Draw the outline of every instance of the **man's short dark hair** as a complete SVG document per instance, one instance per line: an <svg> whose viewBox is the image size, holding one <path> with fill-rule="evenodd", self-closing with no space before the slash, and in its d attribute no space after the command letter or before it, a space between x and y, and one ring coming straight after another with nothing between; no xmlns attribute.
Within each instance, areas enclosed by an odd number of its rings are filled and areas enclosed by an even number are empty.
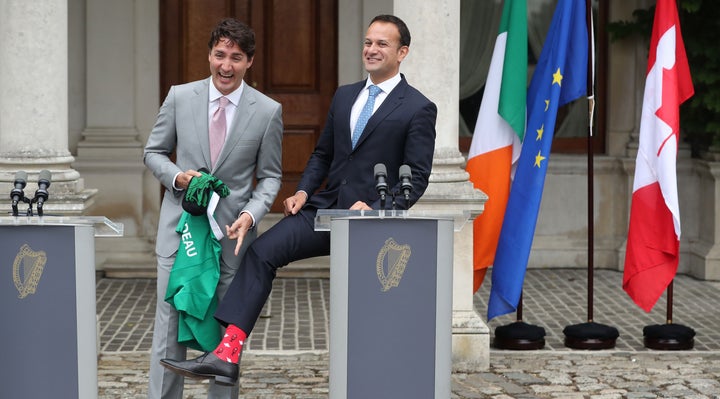
<svg viewBox="0 0 720 399"><path fill-rule="evenodd" d="M378 15L371 21L370 25L375 22L383 22L395 24L400 34L400 42L401 46L410 46L411 36L408 28L406 24L399 18L393 15Z"/></svg>
<svg viewBox="0 0 720 399"><path fill-rule="evenodd" d="M229 39L233 42L246 54L249 59L253 58L255 51L255 35L253 30L247 25L233 18L227 18L220 21L212 31L208 45L210 51L223 38Z"/></svg>

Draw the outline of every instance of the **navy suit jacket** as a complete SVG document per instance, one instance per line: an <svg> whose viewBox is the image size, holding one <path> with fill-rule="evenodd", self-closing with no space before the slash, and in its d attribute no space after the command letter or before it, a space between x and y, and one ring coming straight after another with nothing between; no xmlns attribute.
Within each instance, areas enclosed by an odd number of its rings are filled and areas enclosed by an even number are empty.
<svg viewBox="0 0 720 399"><path fill-rule="evenodd" d="M325 126L298 185L298 190L304 190L309 196L306 205L320 209L336 208L347 209L357 201L363 201L374 209L380 209L380 197L375 188L374 166L378 163L383 163L387 169L388 194L396 193L396 208L407 209L419 199L427 187L432 165L436 133L435 126L437 111L436 105L408 83L403 75L401 81L389 94L369 120L355 148L351 145L350 116L352 107L361 90L365 87L365 80L338 88L331 103ZM403 163L411 168L413 189L407 202L401 192L398 170ZM389 209L392 203L389 194L385 206ZM318 191L324 181L327 185Z"/></svg>

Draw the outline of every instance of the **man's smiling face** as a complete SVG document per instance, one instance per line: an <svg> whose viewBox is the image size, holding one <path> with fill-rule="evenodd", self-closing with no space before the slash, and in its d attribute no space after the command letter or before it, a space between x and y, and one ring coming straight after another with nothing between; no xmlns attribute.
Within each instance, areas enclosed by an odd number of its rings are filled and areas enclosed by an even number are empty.
<svg viewBox="0 0 720 399"><path fill-rule="evenodd" d="M215 86L223 95L227 95L237 89L241 84L245 74L252 64L253 59L249 59L236 43L226 38L221 38L213 47L209 53L209 61L212 80Z"/></svg>

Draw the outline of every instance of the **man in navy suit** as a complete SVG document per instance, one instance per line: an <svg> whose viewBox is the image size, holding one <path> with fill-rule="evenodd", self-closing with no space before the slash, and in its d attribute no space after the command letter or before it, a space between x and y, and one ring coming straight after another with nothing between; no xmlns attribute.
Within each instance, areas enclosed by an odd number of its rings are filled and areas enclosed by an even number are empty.
<svg viewBox="0 0 720 399"><path fill-rule="evenodd" d="M225 337L216 349L192 360L180 361L165 359L161 361L165 367L189 377L214 379L217 384L233 384L237 382L242 344L252 329L270 293L277 269L297 260L330 254L330 233L314 231L314 219L318 209L339 209L362 210L379 209L382 203L375 187L374 165L384 163L389 171L397 171L404 163L412 169L412 190L408 201L398 194L395 207L406 209L413 205L425 191L431 170L435 139L436 105L409 84L399 71L400 65L409 52L410 34L404 22L395 16L381 15L374 18L367 29L362 55L369 79L338 88L330 107L325 127L306 167L295 194L284 201L286 217L253 242L246 252L241 265L214 317L227 327ZM388 192L400 192L400 180L391 172L387 177ZM371 96L375 96L371 118L363 109ZM353 146L353 135L356 125L360 126ZM234 231L228 231L228 237L235 238Z"/></svg>

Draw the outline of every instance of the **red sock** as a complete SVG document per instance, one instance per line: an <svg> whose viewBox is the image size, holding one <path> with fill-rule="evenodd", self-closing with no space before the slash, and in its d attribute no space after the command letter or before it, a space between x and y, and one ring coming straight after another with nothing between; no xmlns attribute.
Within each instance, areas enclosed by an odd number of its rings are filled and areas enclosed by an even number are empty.
<svg viewBox="0 0 720 399"><path fill-rule="evenodd" d="M220 343L213 352L217 357L224 361L238 364L240 355L245 340L247 336L246 333L236 326L231 324L226 329L225 335Z"/></svg>

